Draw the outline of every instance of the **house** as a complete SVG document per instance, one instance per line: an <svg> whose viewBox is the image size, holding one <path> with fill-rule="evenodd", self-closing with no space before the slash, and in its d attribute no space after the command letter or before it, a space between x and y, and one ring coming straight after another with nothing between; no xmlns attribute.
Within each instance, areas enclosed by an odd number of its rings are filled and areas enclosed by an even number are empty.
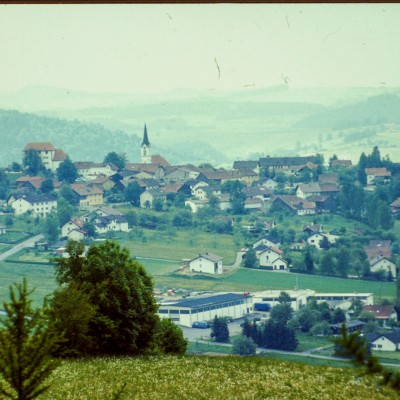
<svg viewBox="0 0 400 400"><path fill-rule="evenodd" d="M217 255L211 253L206 252L200 254L195 258L189 261L189 267L190 271L194 272L198 272L212 274L223 274L223 269L222 262L223 258Z"/></svg>
<svg viewBox="0 0 400 400"><path fill-rule="evenodd" d="M370 346L371 350L382 351L400 351L400 332L396 331L385 333L368 333L364 334L364 336Z"/></svg>
<svg viewBox="0 0 400 400"><path fill-rule="evenodd" d="M82 180L88 181L92 181L96 180L99 175L104 175L109 177L115 174L119 170L114 164L110 163L105 163L83 162L73 162L76 168L79 176Z"/></svg>
<svg viewBox="0 0 400 400"><path fill-rule="evenodd" d="M201 200L193 199L189 199L185 201L185 207L190 207L192 213L197 213L197 212L199 209L209 205L209 204L208 200Z"/></svg>
<svg viewBox="0 0 400 400"><path fill-rule="evenodd" d="M391 278L395 279L397 275L397 269L395 263L386 257L382 256L378 256L368 261L370 262L370 268L371 272L376 272L383 271L387 274L391 274Z"/></svg>
<svg viewBox="0 0 400 400"><path fill-rule="evenodd" d="M262 199L260 200L270 199L272 195L272 190L267 188L263 186L247 186L243 188L243 192L246 196L246 198L251 199Z"/></svg>
<svg viewBox="0 0 400 400"><path fill-rule="evenodd" d="M345 324L346 329L348 333L352 333L357 331L361 331L363 327L365 324L365 322L357 320L350 320L352 321L347 321ZM333 334L336 335L340 335L342 331L342 323L339 323L335 324L331 324L330 326Z"/></svg>
<svg viewBox="0 0 400 400"><path fill-rule="evenodd" d="M231 196L227 193L217 194L216 196L218 200L218 208L222 211L232 209L232 203L230 197Z"/></svg>
<svg viewBox="0 0 400 400"><path fill-rule="evenodd" d="M151 208L155 199L160 199L163 204L166 200L166 195L162 190L158 189L148 189L150 190L145 190L140 196L140 207L145 208Z"/></svg>
<svg viewBox="0 0 400 400"><path fill-rule="evenodd" d="M277 188L278 184L274 179L270 178L264 178L258 182L258 186L261 186L273 191L273 190Z"/></svg>
<svg viewBox="0 0 400 400"><path fill-rule="evenodd" d="M339 177L337 174L331 173L326 173L318 175L318 182L321 183L334 183L338 184L339 182Z"/></svg>
<svg viewBox="0 0 400 400"><path fill-rule="evenodd" d="M277 248L273 247L268 247L259 253L259 267L266 267L267 269L284 271L288 271L288 265L287 261L282 258L283 251Z"/></svg>
<svg viewBox="0 0 400 400"><path fill-rule="evenodd" d="M392 214L397 214L400 209L400 197L399 197L390 204L390 209Z"/></svg>
<svg viewBox="0 0 400 400"><path fill-rule="evenodd" d="M270 205L278 209L283 210L287 210L293 214L301 216L310 215L316 215L316 204L307 200L298 197L293 195L275 195L271 197Z"/></svg>
<svg viewBox="0 0 400 400"><path fill-rule="evenodd" d="M343 168L351 167L352 165L352 161L350 160L342 160L336 159L331 161L330 165L332 168L339 167L345 167Z"/></svg>
<svg viewBox="0 0 400 400"><path fill-rule="evenodd" d="M313 232L307 239L307 243L310 245L315 247L320 250L321 248L321 243L326 237L327 236L322 233L316 232Z"/></svg>
<svg viewBox="0 0 400 400"><path fill-rule="evenodd" d="M267 247L279 248L280 247L280 243L268 236L265 236L263 237L252 244L253 249L257 251L257 248L260 246L264 246L263 250Z"/></svg>
<svg viewBox="0 0 400 400"><path fill-rule="evenodd" d="M247 171L249 170L255 172L258 176L259 174L259 165L258 161L253 161L249 160L251 161L234 161L233 165L233 169L236 170L240 170Z"/></svg>
<svg viewBox="0 0 400 400"><path fill-rule="evenodd" d="M111 207L100 207L93 211L98 215L107 217L110 216L123 216L124 214L117 210Z"/></svg>
<svg viewBox="0 0 400 400"><path fill-rule="evenodd" d="M300 198L307 199L311 196L322 196L326 195L329 196L336 195L340 190L339 186L335 183L330 182L314 183L300 184L296 187L296 196Z"/></svg>
<svg viewBox="0 0 400 400"><path fill-rule="evenodd" d="M260 175L266 175L273 172L282 172L286 174L291 174L293 175L297 173L299 169L309 163L315 164L318 158L314 156L298 157L272 157L268 156L265 158L259 158Z"/></svg>
<svg viewBox="0 0 400 400"><path fill-rule="evenodd" d="M94 206L103 205L103 190L91 184L86 184L76 183L70 185L71 189L78 195L79 201L79 206L81 207Z"/></svg>
<svg viewBox="0 0 400 400"><path fill-rule="evenodd" d="M104 175L97 175L95 179L92 182L92 184L96 186L100 189L104 191L106 191L110 190L114 187L116 183L112 180L110 176Z"/></svg>
<svg viewBox="0 0 400 400"><path fill-rule="evenodd" d="M7 233L6 231L7 231L6 227L4 226L0 226L0 235L3 235Z"/></svg>
<svg viewBox="0 0 400 400"><path fill-rule="evenodd" d="M371 260L377 257L382 257L391 258L391 241L389 240L370 240L370 242L368 246L364 247L364 249L366 253L369 260Z"/></svg>
<svg viewBox="0 0 400 400"><path fill-rule="evenodd" d="M306 225L302 225L301 230L301 231L310 235L316 233L321 233L323 230L323 226L320 224L311 223L311 224Z"/></svg>
<svg viewBox="0 0 400 400"><path fill-rule="evenodd" d="M109 215L105 216L101 215L97 215L94 220L95 229L97 233L106 233L110 231L116 231L129 232L128 222L124 215Z"/></svg>
<svg viewBox="0 0 400 400"><path fill-rule="evenodd" d="M261 211L264 205L264 201L262 199L256 198L249 198L245 200L244 208L247 210L252 211Z"/></svg>
<svg viewBox="0 0 400 400"><path fill-rule="evenodd" d="M67 156L62 149L56 149L51 143L47 142L32 142L26 144L23 150L25 156L29 152L34 152L38 154L41 160L44 167L49 170L55 172L61 163L67 159Z"/></svg>
<svg viewBox="0 0 400 400"><path fill-rule="evenodd" d="M54 196L45 194L38 195L20 195L9 196L8 203L14 210L15 215L19 215L24 214L29 212L35 217L46 217L50 213L57 210L57 200Z"/></svg>
<svg viewBox="0 0 400 400"><path fill-rule="evenodd" d="M362 311L364 312L368 312L373 314L375 318L380 324L381 326L386 327L387 327L387 323L389 319L397 320L397 314L395 310L393 305L364 305Z"/></svg>
<svg viewBox="0 0 400 400"><path fill-rule="evenodd" d="M24 176L19 178L16 181L17 189L25 191L31 191L40 190L43 182L47 179L41 176ZM61 184L57 179L53 179L53 185L55 189L56 189L60 188Z"/></svg>
<svg viewBox="0 0 400 400"><path fill-rule="evenodd" d="M177 324L184 326L191 327L194 321L211 321L215 316L222 317L229 317L235 319L242 318L253 311L253 306L252 297L247 293L217 293L209 295L194 296L165 301L161 301L158 308L158 314L160 318L169 318Z"/></svg>
<svg viewBox="0 0 400 400"><path fill-rule="evenodd" d="M61 228L61 237L67 237L71 240L71 237L69 237L69 233L74 230L77 231L82 231L85 222L83 219L79 218L71 218L71 220L64 224Z"/></svg>
<svg viewBox="0 0 400 400"><path fill-rule="evenodd" d="M211 195L220 195L221 193L220 187L214 184L205 184L204 182L200 182L193 187L192 192L192 196L193 196L200 200L204 200L208 199Z"/></svg>
<svg viewBox="0 0 400 400"><path fill-rule="evenodd" d="M391 172L389 171L385 168L365 168L365 172L367 177L367 185L373 185L376 183L381 182L386 183L390 181L391 176Z"/></svg>
<svg viewBox="0 0 400 400"><path fill-rule="evenodd" d="M335 211L337 207L337 203L336 199L329 195L313 195L308 197L307 196L307 201L314 203L315 203L317 213L328 213L333 212Z"/></svg>

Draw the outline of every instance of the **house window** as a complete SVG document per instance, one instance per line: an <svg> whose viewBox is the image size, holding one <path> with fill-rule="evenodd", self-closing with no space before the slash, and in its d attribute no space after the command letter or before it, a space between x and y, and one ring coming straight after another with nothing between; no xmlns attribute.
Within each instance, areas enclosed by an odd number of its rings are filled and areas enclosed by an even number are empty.
<svg viewBox="0 0 400 400"><path fill-rule="evenodd" d="M382 345L379 345L376 347L381 348L382 348Z"/></svg>

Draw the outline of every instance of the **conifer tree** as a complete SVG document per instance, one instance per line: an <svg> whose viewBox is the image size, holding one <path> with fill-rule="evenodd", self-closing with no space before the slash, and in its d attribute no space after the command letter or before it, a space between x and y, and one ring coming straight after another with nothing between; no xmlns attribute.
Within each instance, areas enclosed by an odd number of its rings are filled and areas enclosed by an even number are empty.
<svg viewBox="0 0 400 400"><path fill-rule="evenodd" d="M22 284L15 284L16 291L10 286L10 302L3 303L6 314L6 318L2 322L3 326L0 330L0 373L11 389L0 384L0 394L10 399L21 400L29 400L37 398L40 394L47 390L49 386L44 383L46 379L60 363L51 357L52 352L57 348L59 339L49 328L45 317L40 309L34 310L29 295L33 292L28 290L25 278Z"/></svg>

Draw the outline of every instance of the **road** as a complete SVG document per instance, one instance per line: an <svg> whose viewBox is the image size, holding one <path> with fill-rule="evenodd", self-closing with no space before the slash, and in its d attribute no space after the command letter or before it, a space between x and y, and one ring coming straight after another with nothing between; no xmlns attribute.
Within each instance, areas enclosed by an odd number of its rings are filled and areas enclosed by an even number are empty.
<svg viewBox="0 0 400 400"><path fill-rule="evenodd" d="M32 237L23 242L20 243L16 245L7 251L1 254L0 255L0 261L2 261L14 254L25 248L34 246L35 242L39 241L44 237L42 233Z"/></svg>

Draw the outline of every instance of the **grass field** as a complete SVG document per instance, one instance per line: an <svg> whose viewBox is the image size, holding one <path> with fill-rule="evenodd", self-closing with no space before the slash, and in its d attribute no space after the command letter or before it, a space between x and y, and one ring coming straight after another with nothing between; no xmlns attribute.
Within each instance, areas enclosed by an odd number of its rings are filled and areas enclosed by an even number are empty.
<svg viewBox="0 0 400 400"><path fill-rule="evenodd" d="M24 277L26 278L28 283L28 288L35 289L31 296L31 298L37 306L42 306L44 296L51 293L56 287L54 276L54 270L52 265L41 265L17 264L2 262L0 265L0 308L2 308L2 303L9 300L9 286L15 283L21 283Z"/></svg>
<svg viewBox="0 0 400 400"><path fill-rule="evenodd" d="M8 232L0 236L0 242L3 243L13 243L15 242L24 240L24 239L29 237L30 235L25 232L19 231L8 231Z"/></svg>
<svg viewBox="0 0 400 400"><path fill-rule="evenodd" d="M373 293L376 298L395 298L395 284L391 282L386 282L366 281L311 275L288 273L280 273L248 269L238 269L235 273L222 277L208 277L204 276L199 279L195 277L179 276L175 275L171 276L159 276L155 277L156 284L168 287L195 288L199 290L232 291L258 291L270 289L294 289L296 285L296 274L298 277L298 287L301 289L310 289L322 292L356 292L360 293L364 292Z"/></svg>
<svg viewBox="0 0 400 400"><path fill-rule="evenodd" d="M398 394L390 389L379 385L377 377L364 376L360 377L358 371L347 368L318 367L295 362L289 362L267 357L203 356L187 356L181 357L112 358L66 361L49 377L50 389L44 394L40 396L40 400L97 400L112 399L114 394L125 384L120 400L151 400L180 399L213 400L237 399L242 400L262 400L266 399L283 400L322 400L326 399L345 400L387 400L398 399Z"/></svg>
<svg viewBox="0 0 400 400"><path fill-rule="evenodd" d="M188 230L177 231L173 236L165 232L146 229L142 229L144 236L123 234L118 241L121 245L129 249L132 256L179 260L186 258L193 258L201 252L209 252L218 254L224 258L224 264L228 265L233 263L236 257L236 252L232 235L216 234L215 235L202 232L192 232Z"/></svg>

